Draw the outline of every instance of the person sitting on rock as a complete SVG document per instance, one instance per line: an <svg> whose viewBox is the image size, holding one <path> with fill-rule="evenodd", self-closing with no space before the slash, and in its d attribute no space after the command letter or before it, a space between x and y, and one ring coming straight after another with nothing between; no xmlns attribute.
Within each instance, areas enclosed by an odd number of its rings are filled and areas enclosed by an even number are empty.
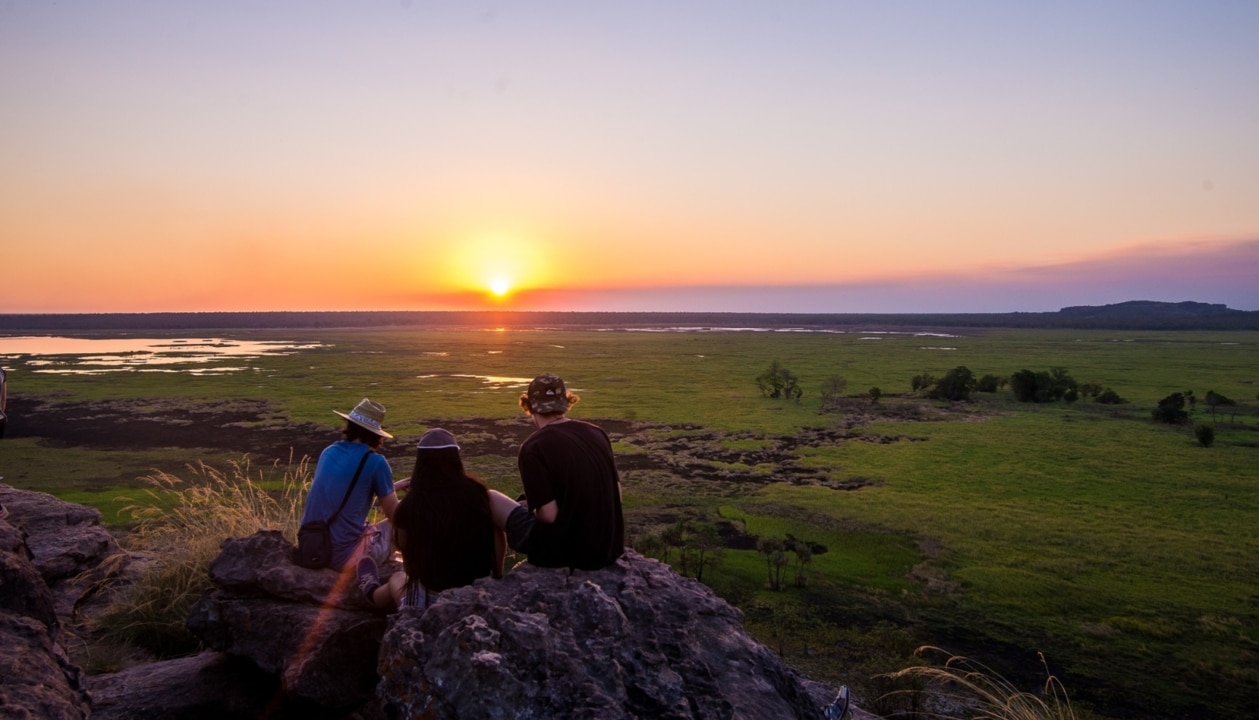
<svg viewBox="0 0 1259 720"><path fill-rule="evenodd" d="M401 607L425 608L444 590L467 585L482 577L501 577L506 543L502 532L493 525L488 490L482 482L465 471L459 446L451 432L433 427L420 438L408 493L400 502L394 516L394 541L403 556L403 572L395 573L382 583L377 563L370 557L361 558L357 567L360 590L380 609L391 610Z"/></svg>
<svg viewBox="0 0 1259 720"><path fill-rule="evenodd" d="M526 554L529 563L543 567L563 567L594 570L610 565L622 555L624 548L624 526L619 475L607 432L592 423L570 419L565 413L581 398L566 389L563 379L550 373L536 377L518 401L536 428L519 449L518 466L525 493L520 503L496 491L490 491L495 524L505 530L507 542L515 550Z"/></svg>
<svg viewBox="0 0 1259 720"><path fill-rule="evenodd" d="M303 514L302 523L336 516L330 527L332 546L331 568L339 570L352 565L352 559L365 555L383 563L393 552L390 522L399 503L396 490L405 489L407 482L394 483L391 469L385 457L378 452L385 439L394 437L381 427L385 413L385 407L365 397L349 414L333 411L346 420L341 439L323 450L317 462ZM375 524L366 521L375 498L387 519Z"/></svg>

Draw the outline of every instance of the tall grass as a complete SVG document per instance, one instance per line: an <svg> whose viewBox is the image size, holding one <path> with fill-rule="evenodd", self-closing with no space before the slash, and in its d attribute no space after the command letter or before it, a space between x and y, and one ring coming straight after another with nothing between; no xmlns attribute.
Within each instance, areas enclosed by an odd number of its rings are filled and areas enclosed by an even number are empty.
<svg viewBox="0 0 1259 720"><path fill-rule="evenodd" d="M191 607L210 586L208 568L226 538L247 536L261 529L280 529L290 540L296 536L311 478L310 458L254 469L247 455L224 472L199 461L188 466L189 480L160 470L144 477L146 497L124 507L121 513L134 521L133 529L121 540L128 550L146 559L146 567L135 577L114 587L113 600L95 625L98 658L123 657L118 647L134 647L157 657L172 657L197 650L199 641L184 627Z"/></svg>
<svg viewBox="0 0 1259 720"><path fill-rule="evenodd" d="M962 656L950 655L942 663L911 666L885 676L891 682L908 684L911 688L893 691L889 696L901 696L905 701L894 703L904 709L890 713L886 717L907 718L929 718L939 720L1079 720L1060 681L1048 671L1043 654L1040 661L1046 666L1046 680L1040 694L1019 690L1014 684L987 666ZM923 646L915 654L949 654L937 647Z"/></svg>

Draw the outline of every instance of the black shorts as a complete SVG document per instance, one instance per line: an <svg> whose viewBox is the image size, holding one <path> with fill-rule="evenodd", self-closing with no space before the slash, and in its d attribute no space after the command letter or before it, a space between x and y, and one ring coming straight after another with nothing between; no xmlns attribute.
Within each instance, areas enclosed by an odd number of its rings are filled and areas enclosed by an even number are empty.
<svg viewBox="0 0 1259 720"><path fill-rule="evenodd" d="M538 522L534 514L522 505L512 510L507 519L505 530L508 545L515 551L528 554L528 543L534 528Z"/></svg>

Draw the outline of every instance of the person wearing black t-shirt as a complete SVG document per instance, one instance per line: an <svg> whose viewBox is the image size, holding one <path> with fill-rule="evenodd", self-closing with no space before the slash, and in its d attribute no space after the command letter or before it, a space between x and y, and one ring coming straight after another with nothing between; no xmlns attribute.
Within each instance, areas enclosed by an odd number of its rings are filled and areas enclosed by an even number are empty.
<svg viewBox="0 0 1259 720"><path fill-rule="evenodd" d="M536 377L519 401L537 429L520 445L517 464L526 495L520 503L496 491L490 491L494 522L506 531L509 546L527 555L529 563L544 567L567 567L593 571L614 563L624 551L624 529L620 482L610 440L604 430L593 424L569 418L566 413L580 398L566 389L562 379L552 373Z"/></svg>

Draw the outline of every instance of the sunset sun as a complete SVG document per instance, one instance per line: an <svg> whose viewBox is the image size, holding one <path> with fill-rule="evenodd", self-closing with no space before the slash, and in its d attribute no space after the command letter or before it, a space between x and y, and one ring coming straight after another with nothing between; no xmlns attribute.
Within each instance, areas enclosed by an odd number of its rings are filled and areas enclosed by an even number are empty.
<svg viewBox="0 0 1259 720"><path fill-rule="evenodd" d="M511 291L511 283L506 277L497 277L491 279L488 285L491 294L498 298L503 298Z"/></svg>
<svg viewBox="0 0 1259 720"><path fill-rule="evenodd" d="M479 296L480 302L498 306L513 304L516 296L547 283L549 274L538 259L548 255L535 237L523 232L493 231L467 232L450 244L446 254L438 260L435 269L456 289Z"/></svg>

